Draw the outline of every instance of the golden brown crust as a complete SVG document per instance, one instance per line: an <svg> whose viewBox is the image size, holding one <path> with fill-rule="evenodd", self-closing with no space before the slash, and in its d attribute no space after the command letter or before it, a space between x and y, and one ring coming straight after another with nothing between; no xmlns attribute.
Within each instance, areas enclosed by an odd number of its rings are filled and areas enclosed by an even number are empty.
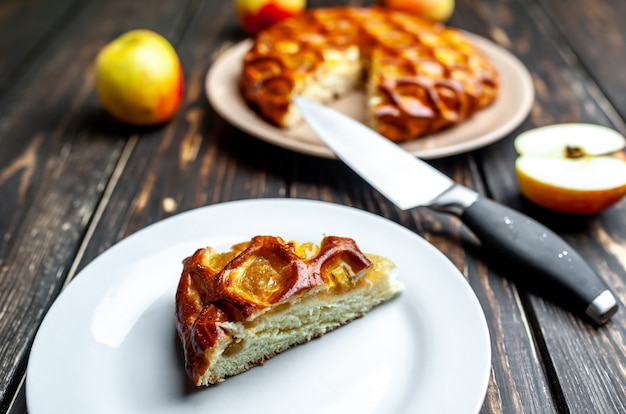
<svg viewBox="0 0 626 414"><path fill-rule="evenodd" d="M176 327L184 349L187 372L194 382L198 383L199 373L205 371L209 363L205 357L205 351L215 346L228 335L222 327L223 323L247 320L264 311L321 286L331 289L341 289L341 282L330 272L341 264L347 264L356 275L372 265L352 239L333 236L324 237L317 252L311 257L298 253L293 242L287 243L277 236L255 236L250 242L235 245L230 253L218 254L211 248L198 249L194 254L185 260L176 295Z"/></svg>
<svg viewBox="0 0 626 414"><path fill-rule="evenodd" d="M499 86L498 72L486 56L469 42L462 33L439 24L427 22L414 16L382 8L337 7L325 9L312 9L300 16L285 20L260 33L250 51L245 55L240 85L244 98L262 117L279 126L284 126L284 120L290 108L292 96L298 94L298 86L324 63L324 54L330 50L341 50L356 44L368 71L372 90L367 92L375 101L370 108L372 126L393 141L409 140L461 122L492 103L497 95Z"/></svg>

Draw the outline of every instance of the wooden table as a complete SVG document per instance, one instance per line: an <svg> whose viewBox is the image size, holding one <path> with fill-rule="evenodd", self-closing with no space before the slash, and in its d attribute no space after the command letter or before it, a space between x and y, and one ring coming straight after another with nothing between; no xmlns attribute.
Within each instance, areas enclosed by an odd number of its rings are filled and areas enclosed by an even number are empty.
<svg viewBox="0 0 626 414"><path fill-rule="evenodd" d="M465 275L482 305L491 335L492 353L491 377L481 413L626 413L626 311L620 310L607 325L598 328L508 281L506 269L492 268L470 234L455 218L420 209L400 211L338 161L295 153L258 140L225 122L208 104L203 87L207 70L221 50L245 38L236 21L231 1L156 1L0 0L0 413L25 413L25 376L30 348L41 321L58 294L94 258L116 242L154 222L192 208L240 199L283 197L323 200L349 205L383 216L410 228L441 250ZM559 233L584 256L611 287L622 306L626 295L626 199L598 216L572 217L550 213L533 206L520 196L515 176L512 140L518 133L534 127L563 122L588 122L606 125L626 134L626 46L626 6L614 1L459 0L449 24L485 36L515 54L531 72L537 96L529 116L515 131L498 142L477 151L431 161L433 165L477 191L531 215ZM133 128L117 123L104 113L94 91L93 61L98 51L115 36L136 27L155 29L173 42L184 65L186 84L183 107L172 122L157 128ZM368 5L367 1L310 1L309 7L343 4Z"/></svg>

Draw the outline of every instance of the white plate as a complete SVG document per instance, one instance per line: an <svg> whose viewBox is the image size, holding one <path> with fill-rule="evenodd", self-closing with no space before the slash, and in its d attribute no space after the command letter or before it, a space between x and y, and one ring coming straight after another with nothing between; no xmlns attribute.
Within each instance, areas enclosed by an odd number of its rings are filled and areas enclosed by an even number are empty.
<svg viewBox="0 0 626 414"><path fill-rule="evenodd" d="M477 113L473 117L459 125L419 139L400 144L404 149L421 158L429 159L453 155L476 149L492 143L504 137L520 124L526 117L530 110L534 101L534 91L532 79L524 65L513 55L505 49L482 37L469 33L463 32L473 43L487 54L500 73L500 90L498 98L491 106ZM336 158L332 152L305 123L288 130L282 129L265 122L253 112L242 98L239 88L243 56L252 44L249 39L237 44L224 52L211 67L206 76L205 87L208 98L214 109L229 122L257 138L281 147L305 154L327 158ZM330 106L360 121L365 120L365 95L361 92L355 92L334 102Z"/></svg>
<svg viewBox="0 0 626 414"><path fill-rule="evenodd" d="M29 361L26 391L29 414L139 413L268 412L275 413L477 413L482 405L490 374L490 342L483 311L465 279L444 255L414 233L387 219L349 207L317 201L286 199L262 199L226 203L193 210L156 223L126 238L92 261L60 295L44 319L35 340ZM398 277L406 286L401 296L371 311L368 315L318 339L292 349L247 372L212 387L193 388L184 371L182 355L174 324L174 295L182 266L180 261L201 246L210 245L222 250L258 234L279 235L287 239L319 242L324 234L354 237L363 251L387 256L396 263Z"/></svg>

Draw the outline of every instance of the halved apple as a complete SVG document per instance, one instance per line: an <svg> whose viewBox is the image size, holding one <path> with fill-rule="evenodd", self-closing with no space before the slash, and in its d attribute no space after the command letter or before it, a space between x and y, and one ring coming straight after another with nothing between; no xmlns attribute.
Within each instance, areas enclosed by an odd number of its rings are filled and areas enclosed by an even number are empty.
<svg viewBox="0 0 626 414"><path fill-rule="evenodd" d="M534 203L552 210L575 214L593 214L612 206L626 195L626 160L622 152L626 146L626 139L616 131L602 126L590 124L571 123L554 125L533 129L520 134L514 141L515 148L519 155L516 161L516 172L521 193Z"/></svg>

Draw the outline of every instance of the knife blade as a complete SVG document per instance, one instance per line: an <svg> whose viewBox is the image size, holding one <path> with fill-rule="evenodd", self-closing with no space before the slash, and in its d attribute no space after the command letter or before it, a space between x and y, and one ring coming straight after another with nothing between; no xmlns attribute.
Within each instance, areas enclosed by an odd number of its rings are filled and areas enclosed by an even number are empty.
<svg viewBox="0 0 626 414"><path fill-rule="evenodd" d="M559 298L560 305L598 325L606 324L619 308L615 297L604 281L600 278L574 248L546 226L520 212L487 198L460 184L363 124L327 106L302 98L294 98L295 104L305 120L318 137L345 163L384 196L402 210L421 206L457 216L477 237L484 247L508 261L514 266L524 268L524 282L536 290Z"/></svg>

